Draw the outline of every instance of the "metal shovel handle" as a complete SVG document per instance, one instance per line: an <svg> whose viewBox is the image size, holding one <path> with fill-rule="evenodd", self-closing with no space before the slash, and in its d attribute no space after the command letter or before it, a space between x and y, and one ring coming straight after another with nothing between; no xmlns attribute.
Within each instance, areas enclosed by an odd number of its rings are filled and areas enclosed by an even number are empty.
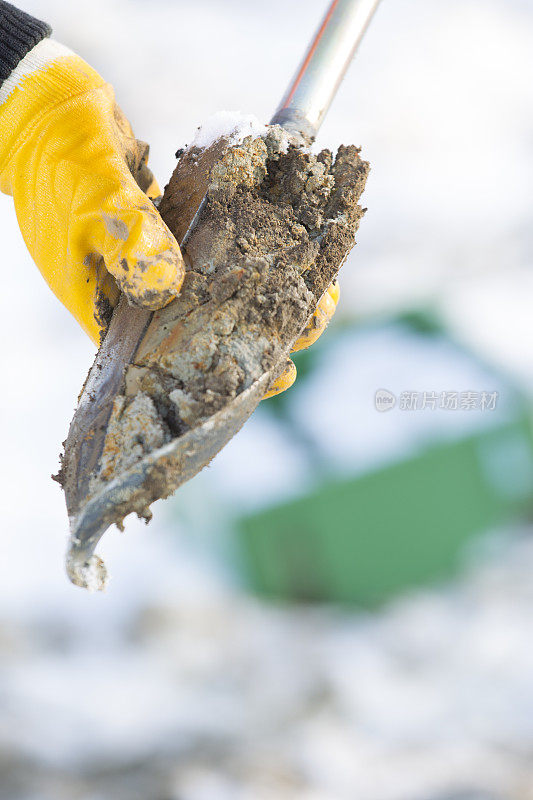
<svg viewBox="0 0 533 800"><path fill-rule="evenodd" d="M313 141L380 0L333 0L330 5L303 59L271 121L280 125L292 133L299 133Z"/></svg>

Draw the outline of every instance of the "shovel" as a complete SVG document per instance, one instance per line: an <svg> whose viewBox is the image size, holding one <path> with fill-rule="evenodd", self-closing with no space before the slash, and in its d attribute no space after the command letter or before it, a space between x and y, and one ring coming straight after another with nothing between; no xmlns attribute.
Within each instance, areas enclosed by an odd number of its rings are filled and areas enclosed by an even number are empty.
<svg viewBox="0 0 533 800"><path fill-rule="evenodd" d="M94 550L103 533L114 522L121 528L123 518L133 511L149 520L149 503L169 494L200 471L239 430L252 413L281 369L310 312L300 319L298 329L288 326L276 341L275 362L257 370L255 379L206 417L162 445L152 449L125 468L103 468L109 450L110 432L125 383L144 369L131 366L157 351L158 357L168 357L191 325L205 326L226 297L215 296L198 308L187 307L188 297L195 297L186 280L181 296L162 311L152 312L128 306L123 295L114 311L107 334L84 384L65 444L61 474L70 524L70 536L66 559L67 574L73 583L92 590L104 589L107 571ZM314 139L331 102L380 0L333 0L271 123L284 129L292 146L308 147ZM230 138L221 136L208 147L187 152L182 156L160 206L160 213L180 243L187 268L197 260L206 201L218 165L236 154ZM362 191L366 172L354 175L351 169L349 188ZM328 280L334 277L346 256L345 252ZM317 297L328 286L313 286Z"/></svg>

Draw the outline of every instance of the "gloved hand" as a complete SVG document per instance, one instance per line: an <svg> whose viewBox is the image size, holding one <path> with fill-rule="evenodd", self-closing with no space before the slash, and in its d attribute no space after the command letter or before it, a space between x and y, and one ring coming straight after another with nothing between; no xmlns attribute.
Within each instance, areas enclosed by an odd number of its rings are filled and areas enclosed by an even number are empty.
<svg viewBox="0 0 533 800"><path fill-rule="evenodd" d="M334 314L339 299L340 289L338 281L334 280L321 298L314 313L310 319L308 324L301 336L296 342L292 352L297 352L310 346L322 335ZM280 376L271 385L263 399L267 399L288 389L295 382L297 371L292 359L288 359L286 368Z"/></svg>
<svg viewBox="0 0 533 800"><path fill-rule="evenodd" d="M94 342L99 344L121 290L131 304L151 309L163 307L179 293L185 271L179 246L148 197L160 192L146 164L148 146L135 140L131 127L116 104L112 87L78 56L52 40L44 39L26 55L0 89L0 190L13 196L19 225L29 251L51 289L75 317Z"/></svg>
<svg viewBox="0 0 533 800"><path fill-rule="evenodd" d="M115 103L113 90L86 62L53 40L45 39L34 46L0 88L0 191L13 195L19 224L28 249L52 290L76 318L95 343L99 344L122 289L131 304L153 309L164 306L178 294L183 280L184 266L178 244L148 198L159 195L159 189L146 163L149 146L136 140L126 118ZM293 352L309 346L322 334L334 313L340 291L335 281L322 298ZM285 370L264 397L276 395L290 387L296 378L296 368L290 359Z"/></svg>

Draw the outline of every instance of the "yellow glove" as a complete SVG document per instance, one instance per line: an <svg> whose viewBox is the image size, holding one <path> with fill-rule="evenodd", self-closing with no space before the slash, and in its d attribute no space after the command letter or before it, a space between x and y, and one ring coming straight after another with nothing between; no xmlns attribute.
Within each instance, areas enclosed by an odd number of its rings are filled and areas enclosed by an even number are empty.
<svg viewBox="0 0 533 800"><path fill-rule="evenodd" d="M115 103L113 89L82 59L53 40L45 39L31 49L0 87L0 190L13 196L19 225L29 251L51 289L75 317L94 342L99 343L121 289L131 304L153 309L163 307L179 293L185 269L178 244L145 192L154 197L159 191L146 164L148 146L135 140L131 127Z"/></svg>
<svg viewBox="0 0 533 800"><path fill-rule="evenodd" d="M292 352L297 352L310 346L319 338L326 328L335 312L340 293L339 281L334 280L321 298L313 315L301 336L296 342ZM284 391L292 386L296 378L297 373L296 366L289 358L285 370L271 385L263 399L267 399Z"/></svg>

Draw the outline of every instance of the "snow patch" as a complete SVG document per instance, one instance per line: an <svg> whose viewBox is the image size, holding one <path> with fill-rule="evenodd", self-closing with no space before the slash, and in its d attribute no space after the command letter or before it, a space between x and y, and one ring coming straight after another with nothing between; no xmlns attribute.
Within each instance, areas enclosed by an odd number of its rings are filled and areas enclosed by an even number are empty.
<svg viewBox="0 0 533 800"><path fill-rule="evenodd" d="M266 135L268 129L266 125L260 122L254 114L244 114L240 112L219 111L209 117L202 125L198 126L195 136L189 147L193 148L206 149L222 136L228 138L232 144L240 144L248 135L257 138Z"/></svg>

